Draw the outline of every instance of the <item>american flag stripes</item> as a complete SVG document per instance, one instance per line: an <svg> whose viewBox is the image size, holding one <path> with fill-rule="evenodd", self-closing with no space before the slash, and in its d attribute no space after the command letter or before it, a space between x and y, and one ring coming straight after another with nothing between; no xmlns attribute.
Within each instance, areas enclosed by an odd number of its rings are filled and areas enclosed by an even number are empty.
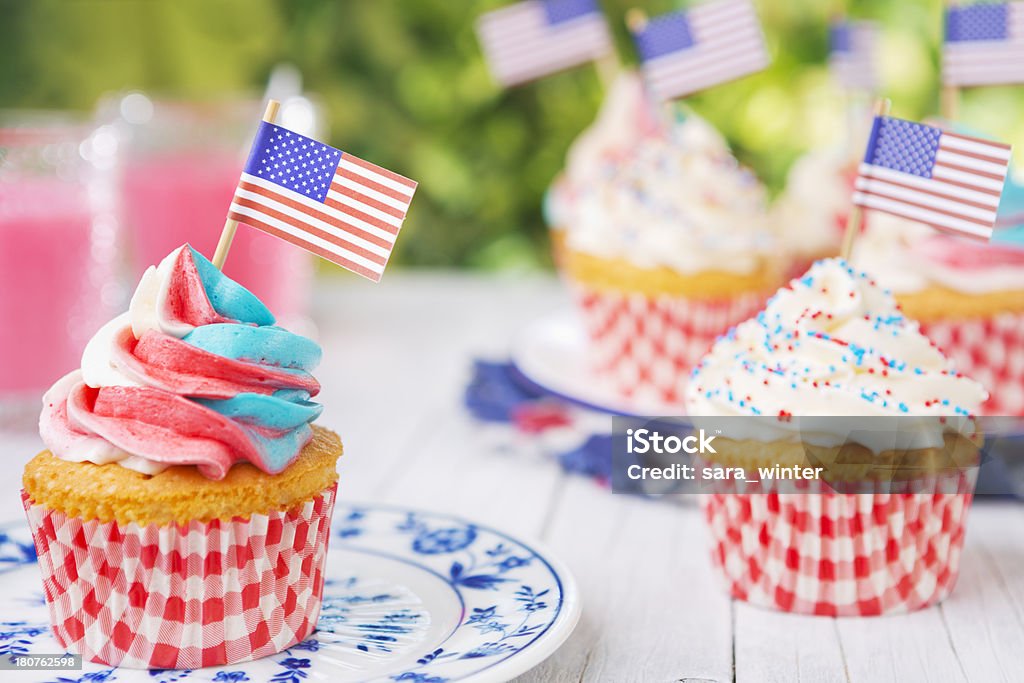
<svg viewBox="0 0 1024 683"><path fill-rule="evenodd" d="M673 12L653 18L634 34L646 80L656 99L665 100L689 94L766 68L770 62L760 22L751 0L718 0L685 11Z"/></svg>
<svg viewBox="0 0 1024 683"><path fill-rule="evenodd" d="M853 199L855 204L928 224L940 229L986 240L991 237L1011 155L1010 146L953 133L929 126L885 116L875 118L865 157L860 166Z"/></svg>
<svg viewBox="0 0 1024 683"><path fill-rule="evenodd" d="M997 3L948 8L946 15L946 32L943 59L943 82L956 87L1019 83L1024 82L1024 2Z"/></svg>
<svg viewBox="0 0 1024 683"><path fill-rule="evenodd" d="M600 58L613 50L613 44L606 20L595 0L527 0L482 15L477 22L477 30L489 67L496 80L505 86L517 85L557 71Z"/></svg>
<svg viewBox="0 0 1024 683"><path fill-rule="evenodd" d="M834 77L846 88L872 91L877 88L877 72L875 58L878 30L877 26L872 22L862 21L839 21L830 26L830 49L829 66Z"/></svg>
<svg viewBox="0 0 1024 683"><path fill-rule="evenodd" d="M263 121L260 127L230 207L229 218L269 233L303 248L373 281L379 281L389 258L417 185L414 181L277 125Z"/></svg>

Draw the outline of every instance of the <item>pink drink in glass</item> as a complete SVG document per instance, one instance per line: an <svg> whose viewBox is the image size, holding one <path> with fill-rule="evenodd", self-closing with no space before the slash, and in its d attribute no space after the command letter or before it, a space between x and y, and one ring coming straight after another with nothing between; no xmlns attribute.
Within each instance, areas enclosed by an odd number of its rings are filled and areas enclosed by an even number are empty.
<svg viewBox="0 0 1024 683"><path fill-rule="evenodd" d="M64 374L79 367L82 350L89 339L113 313L118 296L113 259L113 226L100 218L88 183L96 181L83 158L78 156L84 132L80 128L33 130L9 128L0 130L0 210L0 322L0 413L31 404L37 411L39 398L49 385Z"/></svg>

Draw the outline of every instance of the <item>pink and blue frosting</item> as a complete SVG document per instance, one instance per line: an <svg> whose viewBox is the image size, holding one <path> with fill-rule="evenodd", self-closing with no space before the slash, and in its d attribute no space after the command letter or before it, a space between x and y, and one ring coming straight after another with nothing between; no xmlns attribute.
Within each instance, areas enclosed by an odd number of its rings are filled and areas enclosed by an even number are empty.
<svg viewBox="0 0 1024 683"><path fill-rule="evenodd" d="M311 373L321 359L321 349L315 342L276 326L274 317L258 298L219 270L187 244L145 273L127 312L104 326L87 345L80 368L58 381L45 396L39 430L48 448L57 458L101 464L114 463L152 475L171 465L193 465L209 478L222 479L234 463L247 462L272 475L290 465L313 436L311 425L323 408L311 400L321 388Z"/></svg>

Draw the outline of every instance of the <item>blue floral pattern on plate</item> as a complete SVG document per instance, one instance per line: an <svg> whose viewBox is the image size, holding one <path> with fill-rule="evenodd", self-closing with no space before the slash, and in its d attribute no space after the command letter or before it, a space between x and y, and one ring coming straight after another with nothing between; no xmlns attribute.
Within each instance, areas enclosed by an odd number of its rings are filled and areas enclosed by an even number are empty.
<svg viewBox="0 0 1024 683"><path fill-rule="evenodd" d="M335 512L319 628L310 638L275 656L225 667L191 670L131 670L86 663L82 671L7 673L3 679L60 683L101 683L107 681L254 683L305 683L319 680L344 681L403 681L411 683L506 680L540 662L562 643L574 626L580 611L572 578L549 556L501 532L451 516L376 505L339 506ZM50 632L30 536L24 522L0 526L0 648L0 657L22 654L62 652Z"/></svg>

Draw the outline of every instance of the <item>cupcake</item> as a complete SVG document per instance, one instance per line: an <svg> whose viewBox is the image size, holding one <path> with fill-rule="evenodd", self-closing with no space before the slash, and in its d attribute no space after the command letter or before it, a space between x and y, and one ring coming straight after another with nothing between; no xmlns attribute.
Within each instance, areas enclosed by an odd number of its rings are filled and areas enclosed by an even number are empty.
<svg viewBox="0 0 1024 683"><path fill-rule="evenodd" d="M717 336L755 311L779 282L780 265L768 223L764 188L748 170L741 168L718 133L691 112L661 127L631 127L628 144L609 144L610 135L599 135L614 111L650 111L639 82L620 91L632 93L632 108L616 101L616 108L601 113L596 130L588 131L571 151L566 179L573 193L566 214L563 270L574 291L588 333L593 366L599 376L625 397L670 404L682 402L678 378L684 377Z"/></svg>
<svg viewBox="0 0 1024 683"><path fill-rule="evenodd" d="M999 229L992 243L987 244L939 233L929 226L876 212L855 247L854 262L876 269L884 286L891 289L906 315L919 321L922 332L937 344L954 362L958 368L984 384L990 390L990 397L981 408L982 414L1024 416L1024 240L1018 245Z"/></svg>
<svg viewBox="0 0 1024 683"><path fill-rule="evenodd" d="M764 311L720 339L694 372L686 394L687 409L696 422L701 417L744 416L747 436L716 439L717 454L705 456L725 466L790 464L795 450L805 463L809 453L816 462L840 464L831 478L800 492L747 493L727 491L702 495L701 501L712 538L712 560L734 598L785 611L826 615L872 615L905 612L937 603L951 592L957 576L967 513L972 498L979 444L973 417L987 395L982 385L954 371L952 364L898 308L895 300L866 274L855 271L840 259L822 260L772 298ZM910 428L912 438L900 447L874 436L866 420L874 418ZM798 426L801 418L857 417L857 421L835 420L835 432ZM893 480L907 474L935 487L893 486ZM838 428L854 424L852 432Z"/></svg>
<svg viewBox="0 0 1024 683"><path fill-rule="evenodd" d="M23 499L38 554L54 633L60 645L92 661L114 666L187 669L236 663L278 652L306 638L314 630L320 609L330 520L337 483L336 462L343 448L335 433L312 425L322 408L310 400L320 389L311 373L322 355L316 343L274 325L274 317L257 298L185 245L145 272L126 313L107 323L86 346L80 369L57 381L44 397L39 429L47 449L28 462L23 475Z"/></svg>

